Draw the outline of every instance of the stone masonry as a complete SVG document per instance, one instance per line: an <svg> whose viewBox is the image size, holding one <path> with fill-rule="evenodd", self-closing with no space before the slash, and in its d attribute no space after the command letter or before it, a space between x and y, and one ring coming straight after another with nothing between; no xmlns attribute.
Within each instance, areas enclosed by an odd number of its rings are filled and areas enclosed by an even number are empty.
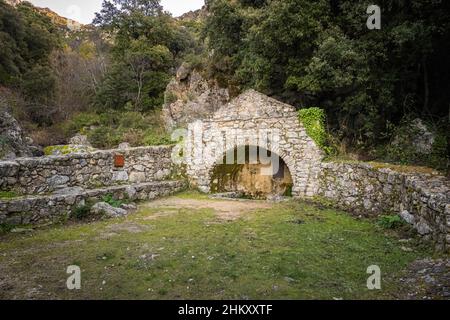
<svg viewBox="0 0 450 320"><path fill-rule="evenodd" d="M159 197L168 195L183 189L185 184L180 181L160 181L158 182L148 182L131 185L115 186L89 190L84 190L74 193L58 194L38 196L30 196L26 197L0 201L0 224L15 225L39 225L63 221L70 217L75 210L89 202L94 203L102 200L102 196L111 195L116 199L139 200L152 200Z"/></svg>
<svg viewBox="0 0 450 320"><path fill-rule="evenodd" d="M171 159L172 146L163 146L159 147L143 147L120 150L103 150L90 153L83 153L60 156L54 156L34 158L18 158L13 161L0 161L0 191L14 191L20 194L44 194L68 187L97 188L117 184L136 183L165 180L171 175L173 165ZM115 155L124 156L124 167L114 166Z"/></svg>
<svg viewBox="0 0 450 320"><path fill-rule="evenodd" d="M248 90L214 113L209 119L192 124L189 128L186 141L186 166L191 185L196 187L205 192L210 192L211 177L218 160L223 158L223 150L227 151L247 145L253 145L260 146L276 154L284 160L289 169L293 179L293 195L298 196L313 196L317 188L317 176L321 161L324 155L311 138L306 134L306 130L300 122L296 111L294 107L280 102L253 90ZM277 132L279 136L279 141L262 145L255 137L263 132ZM230 142L225 140L234 132L237 138Z"/></svg>
<svg viewBox="0 0 450 320"><path fill-rule="evenodd" d="M159 147L144 147L119 150L105 150L88 153L76 153L63 156L53 156L38 158L18 158L13 161L6 161L0 162L0 191L12 191L19 196L11 199L0 200L0 224L13 225L42 224L61 221L73 214L77 208L84 205L89 201L101 201L102 196L111 195L116 199L143 200L149 200L175 192L184 188L185 183L181 181L168 181L175 170L171 158L173 146L161 146Z"/></svg>

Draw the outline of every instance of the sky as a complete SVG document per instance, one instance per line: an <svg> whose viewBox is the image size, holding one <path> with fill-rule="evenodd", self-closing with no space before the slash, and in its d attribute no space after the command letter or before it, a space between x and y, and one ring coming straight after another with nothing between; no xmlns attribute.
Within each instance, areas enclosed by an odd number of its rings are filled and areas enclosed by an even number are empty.
<svg viewBox="0 0 450 320"><path fill-rule="evenodd" d="M47 7L62 16L75 20L84 24L90 24L95 15L95 12L99 11L103 0L27 0L30 2L39 7ZM204 0L161 0L161 4L163 5L164 9L172 13L173 16L177 17L189 11L199 9L204 5Z"/></svg>

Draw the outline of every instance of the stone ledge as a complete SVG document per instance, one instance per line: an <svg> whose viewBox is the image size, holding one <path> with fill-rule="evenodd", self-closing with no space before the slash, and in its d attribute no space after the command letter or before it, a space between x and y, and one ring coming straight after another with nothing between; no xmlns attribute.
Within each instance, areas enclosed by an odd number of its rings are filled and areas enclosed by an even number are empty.
<svg viewBox="0 0 450 320"><path fill-rule="evenodd" d="M103 196L111 194L115 199L146 200L152 200L158 197L165 196L180 191L186 187L184 181L162 181L160 182L149 182L137 184L108 187L97 189L85 190L75 193L53 195L39 196L31 196L23 198L4 200L0 200L0 224L13 225L37 225L52 222L57 222L69 218L76 208L84 205L89 201L99 201Z"/></svg>
<svg viewBox="0 0 450 320"><path fill-rule="evenodd" d="M94 188L104 187L119 183L138 183L152 181L161 181L169 178L173 169L171 157L173 146L155 146L151 147L141 147L126 149L101 150L90 153L84 153L36 158L18 158L14 161L0 162L0 191L14 191L20 194L46 194L62 188L71 187ZM115 155L124 155L124 161L123 166L116 166Z"/></svg>

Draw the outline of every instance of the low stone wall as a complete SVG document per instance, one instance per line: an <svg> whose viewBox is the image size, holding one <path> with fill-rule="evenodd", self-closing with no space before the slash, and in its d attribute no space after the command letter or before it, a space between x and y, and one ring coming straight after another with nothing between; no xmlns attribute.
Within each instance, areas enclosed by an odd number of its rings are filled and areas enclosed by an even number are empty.
<svg viewBox="0 0 450 320"><path fill-rule="evenodd" d="M319 175L319 188L317 194L332 200L342 207L363 215L394 214L399 214L416 229L419 234L425 238L435 241L438 250L450 250L450 181L444 177L435 175L402 173L386 168L377 168L370 164L364 163L322 163Z"/></svg>
<svg viewBox="0 0 450 320"><path fill-rule="evenodd" d="M143 200L152 200L158 197L165 196L181 190L185 187L185 183L178 181L160 181L158 182L149 182L131 185L115 186L106 188L87 190L71 194L40 196L29 196L25 198L21 198L6 200L0 200L0 224L13 226L22 225L36 225L63 221L70 217L73 212L76 208L84 205L89 201L95 202L100 201L103 196L107 195L111 195L116 199Z"/></svg>
<svg viewBox="0 0 450 320"><path fill-rule="evenodd" d="M54 156L35 158L19 158L12 161L0 161L0 191L15 191L21 194L43 194L52 192L59 189L68 187L97 188L117 184L146 182L151 181L161 181L169 178L172 172L173 166L171 159L172 146L161 146L157 147L142 147L123 150L103 150L90 153L71 154L63 156ZM123 167L115 166L115 155L121 155L125 158Z"/></svg>

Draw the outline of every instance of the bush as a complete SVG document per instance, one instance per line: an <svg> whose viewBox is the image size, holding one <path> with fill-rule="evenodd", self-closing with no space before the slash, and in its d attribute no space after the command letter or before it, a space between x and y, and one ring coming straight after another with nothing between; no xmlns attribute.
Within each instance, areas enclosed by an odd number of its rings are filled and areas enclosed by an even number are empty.
<svg viewBox="0 0 450 320"><path fill-rule="evenodd" d="M143 140L144 145L148 146L167 145L173 144L173 143L170 138L167 134L156 133L152 131L148 131L145 136Z"/></svg>
<svg viewBox="0 0 450 320"><path fill-rule="evenodd" d="M87 134L89 140L94 147L107 149L116 146L122 142L122 135L118 131L113 128L105 126L101 126L89 131Z"/></svg>
<svg viewBox="0 0 450 320"><path fill-rule="evenodd" d="M16 192L12 191L0 191L0 199L11 199L16 197L19 195Z"/></svg>
<svg viewBox="0 0 450 320"><path fill-rule="evenodd" d="M84 204L86 205L79 206L76 208L74 210L72 214L75 219L78 220L82 220L89 216L92 205L90 204Z"/></svg>
<svg viewBox="0 0 450 320"><path fill-rule="evenodd" d="M102 197L102 201L106 203L107 203L113 207L118 208L123 204L126 202L120 200L114 199L113 195L109 194Z"/></svg>
<svg viewBox="0 0 450 320"><path fill-rule="evenodd" d="M100 123L100 117L98 114L94 113L90 113L84 112L85 113L80 113L76 115L64 125L66 133L70 135L80 132L81 132L86 128L90 127L91 126L98 126Z"/></svg>
<svg viewBox="0 0 450 320"><path fill-rule="evenodd" d="M385 216L381 216L378 220L378 225L386 229L396 229L404 225L405 223L401 218L400 216L396 215L383 215Z"/></svg>
<svg viewBox="0 0 450 320"><path fill-rule="evenodd" d="M329 139L325 124L326 116L324 110L319 108L313 107L314 108L301 109L299 112L299 118L301 122L304 126L308 135L309 135L319 147L329 155L334 152L333 148L329 145L330 140Z"/></svg>
<svg viewBox="0 0 450 320"><path fill-rule="evenodd" d="M149 112L124 111L110 110L109 112L97 113L86 112L78 114L71 119L67 121L61 126L65 132L66 140L76 133L86 134L89 141L94 147L104 149L115 148L122 142L127 142L133 146L154 145L169 144L170 140L166 133L162 123L160 110L156 110Z"/></svg>

